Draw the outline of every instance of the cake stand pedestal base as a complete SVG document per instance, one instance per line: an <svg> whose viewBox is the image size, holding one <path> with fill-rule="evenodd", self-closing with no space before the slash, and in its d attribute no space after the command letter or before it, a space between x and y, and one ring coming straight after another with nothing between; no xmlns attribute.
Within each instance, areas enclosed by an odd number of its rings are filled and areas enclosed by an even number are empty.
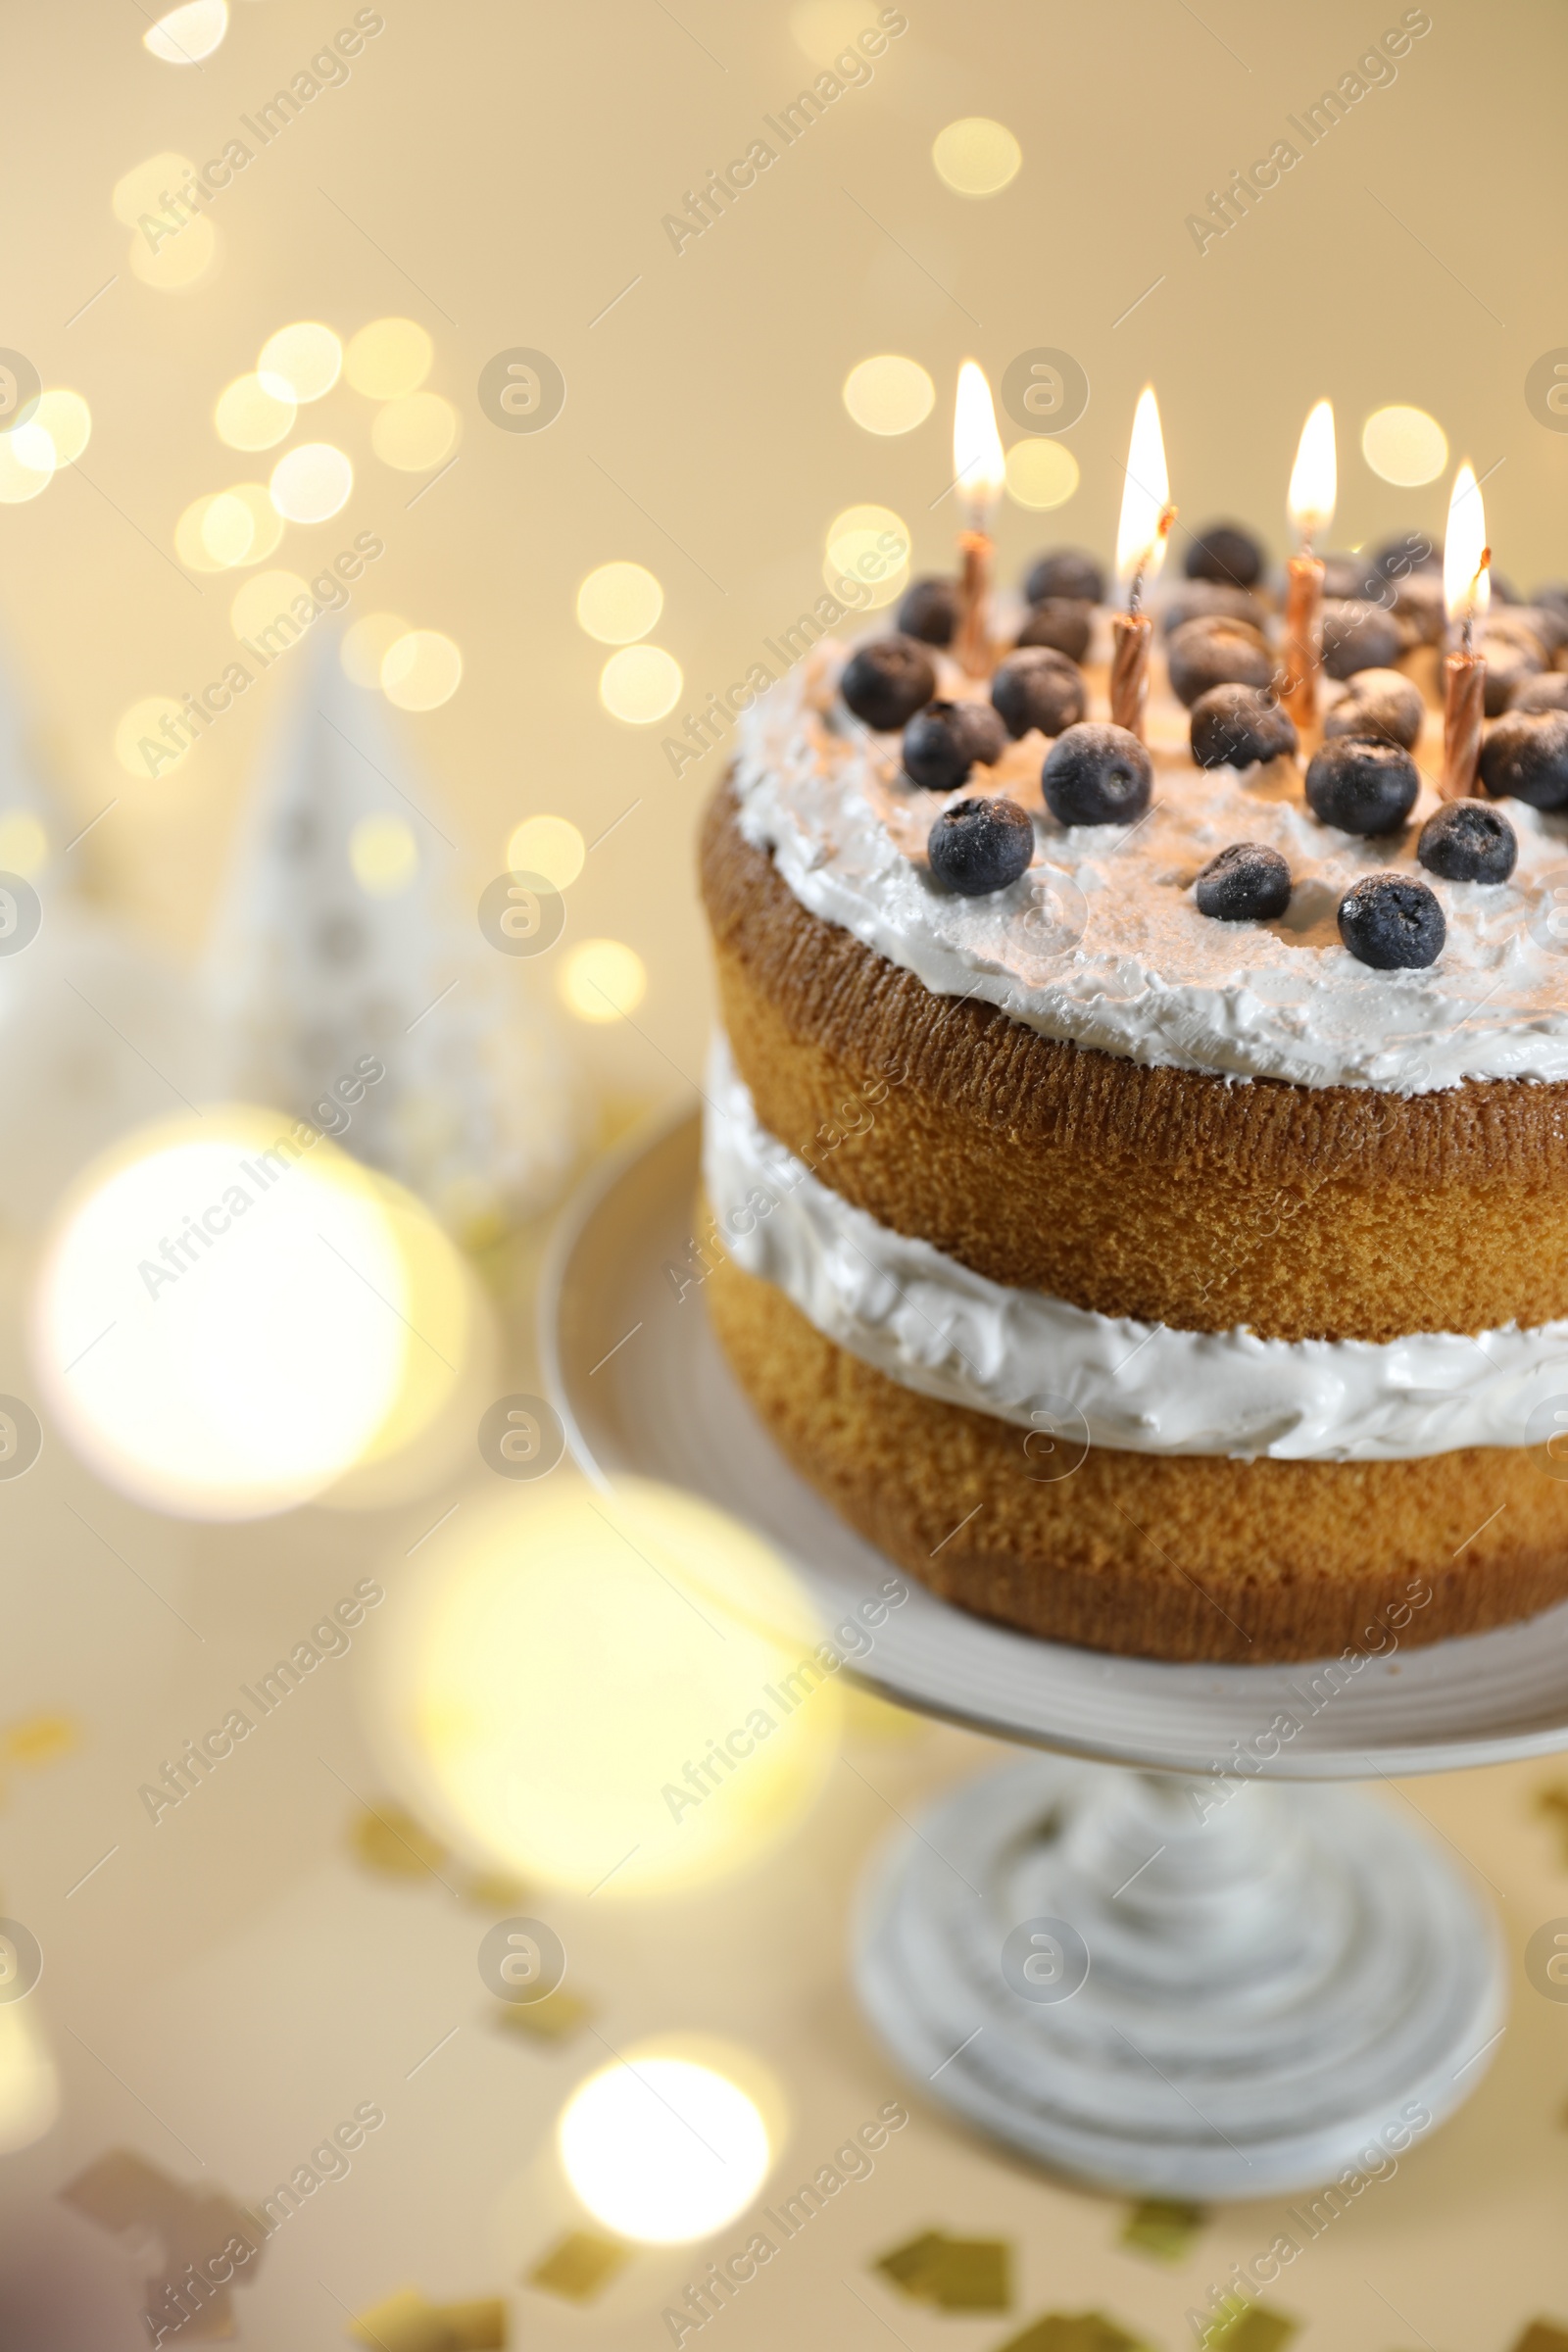
<svg viewBox="0 0 1568 2352"><path fill-rule="evenodd" d="M894 2057L947 2108L1028 2157L1102 2188L1184 2199L1263 2197L1314 2188L1346 2172L1378 2169L1452 2112L1482 2078L1503 2025L1505 1978L1494 1923L1447 1860L1381 1804L1337 1789L1222 1782L1033 1759L974 1782L941 1801L884 1862L866 1892L856 1974L865 2015Z"/></svg>

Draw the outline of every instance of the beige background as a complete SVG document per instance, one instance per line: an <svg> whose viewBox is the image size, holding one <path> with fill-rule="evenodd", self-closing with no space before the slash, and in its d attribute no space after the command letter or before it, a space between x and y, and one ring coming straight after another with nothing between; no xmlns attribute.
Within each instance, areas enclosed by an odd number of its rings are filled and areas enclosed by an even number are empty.
<svg viewBox="0 0 1568 2352"><path fill-rule="evenodd" d="M570 892L570 932L625 938L650 971L637 1027L580 1033L605 1088L657 1097L696 1073L708 1007L689 842L717 756L674 781L652 730L617 726L595 698L602 655L572 618L579 578L614 557L645 562L667 590L657 637L683 664L691 709L817 594L824 525L851 501L885 502L912 523L919 568L945 561L950 384L969 352L994 375L1030 344L1065 346L1091 376L1077 497L1055 517L1003 514L1004 572L1053 539L1109 550L1133 399L1153 376L1184 517L1236 513L1283 549L1283 491L1302 416L1325 391L1342 417L1341 545L1443 520L1446 484L1396 493L1359 462L1359 419L1390 400L1426 406L1484 472L1497 563L1523 584L1568 568L1559 528L1568 446L1526 412L1525 370L1561 339L1563 10L1554 2L1433 10L1433 32L1240 229L1200 259L1182 223L1213 184L1265 148L1399 11L1159 0L1074 10L910 0L910 31L719 226L676 259L659 223L700 173L741 148L874 0L818 10L592 0L572 9L386 0L386 33L215 206L220 260L193 290L163 295L130 275L109 187L160 147L205 158L354 11L346 4L236 0L228 42L198 74L149 60L135 5L12 3L5 13L7 274L0 339L91 402L96 430L81 466L0 518L0 609L39 730L78 822L121 796L90 841L97 888L153 934L197 948L262 732L290 687L286 661L161 783L129 784L112 750L126 706L221 671L233 579L184 581L171 564L174 521L192 498L269 468L220 448L214 398L287 319L420 318L464 425L460 464L428 493L369 454L370 405L340 387L300 422L352 453L359 484L343 517L287 535L274 560L308 574L360 528L386 539L372 600L457 638L467 668L456 699L407 728L462 841L475 895L520 816L559 810L592 838L635 805ZM345 1671L315 1689L270 1749L155 1834L134 1786L370 1563L406 1552L447 1497L369 1521L326 1515L216 1535L161 1522L100 1492L57 1450L4 1497L0 1719L62 1707L84 1726L77 1756L5 1790L3 1890L53 1953L40 2008L67 2078L68 2119L37 2152L0 2161L0 2339L32 2352L112 2352L138 2339L120 2255L87 2258L52 2192L104 2146L131 2145L188 2180L193 2148L236 2195L257 2194L359 2099L385 2095L388 2130L276 2246L240 2315L246 2344L307 2352L341 2342L342 2316L414 2277L438 2297L509 2292L553 2225L530 2170L568 2085L604 2054L591 2039L541 2054L490 2032L473 1969L476 1914L358 1874L343 1851L354 1800L318 1762L373 1790ZM1039 2310L1100 2307L1174 2348L1192 2293L1271 2236L1271 2208L1221 2213L1185 2270L1169 2274L1115 2249L1118 2213L979 2149L923 2107L906 2137L724 2329L733 2344L990 2348ZM892 2086L845 1989L842 1956L855 1875L894 1813L996 1753L977 1740L867 1719L812 1829L753 1884L661 1913L577 1920L573 1944L609 2038L693 2022L733 2032L779 2067L796 2104L786 2171L817 2162ZM1567 2017L1519 1983L1515 2024L1475 2102L1293 2274L1278 2302L1309 2326L1307 2352L1500 2352L1535 2311L1568 2312L1561 2233ZM1532 1812L1541 1767L1454 1778L1409 1794L1494 1884L1513 1948L1568 1903L1557 1832ZM1014 2319L941 2320L886 2295L864 2262L923 2224L1013 2235L1023 2278ZM593 2314L517 2297L514 2343L655 2345L663 2274L646 2262ZM479 415L473 386L491 354L520 344L553 353L569 383L564 413L547 434L504 436ZM883 349L918 357L939 384L936 413L905 440L868 438L840 403L847 368ZM933 134L968 112L1000 117L1022 142L1022 172L995 200L956 197L931 169ZM19 1286L6 1274L0 1387L23 1383ZM464 2034L412 2082L405 2074L456 2018ZM519 1286L514 1372L530 1376ZM200 1648L138 1578L203 1631Z"/></svg>

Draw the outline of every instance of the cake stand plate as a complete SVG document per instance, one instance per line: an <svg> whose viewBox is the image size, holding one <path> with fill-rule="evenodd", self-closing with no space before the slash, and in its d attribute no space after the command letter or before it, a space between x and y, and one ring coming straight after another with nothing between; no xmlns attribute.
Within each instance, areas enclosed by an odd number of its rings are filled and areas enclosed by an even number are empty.
<svg viewBox="0 0 1568 2352"><path fill-rule="evenodd" d="M947 1795L883 1858L866 1888L858 1937L857 1984L870 2023L909 2075L964 2120L1027 2155L1100 2186L1175 2197L1267 2197L1383 2167L1473 2090L1504 2027L1504 1970L1494 1922L1450 1859L1390 1808L1337 1788L1271 1785L1432 1772L1568 1746L1568 1605L1521 1627L1367 1661L1347 1678L1316 1666L1214 1667L1119 1658L1034 1639L961 1612L904 1578L906 1590L852 1671L893 1701L1054 1754L1032 1757ZM891 1568L787 1465L726 1368L692 1278L701 1125L685 1110L609 1164L566 1214L542 1288L542 1339L550 1382L575 1455L590 1477L643 1476L693 1491L758 1527L795 1563L832 1627L886 1586ZM1266 1737L1281 1715L1298 1726L1289 1741Z"/></svg>

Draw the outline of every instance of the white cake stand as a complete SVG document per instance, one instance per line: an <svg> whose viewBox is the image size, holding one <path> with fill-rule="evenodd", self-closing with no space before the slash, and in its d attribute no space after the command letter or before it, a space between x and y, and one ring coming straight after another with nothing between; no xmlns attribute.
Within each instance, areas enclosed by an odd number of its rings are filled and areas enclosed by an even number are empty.
<svg viewBox="0 0 1568 2352"><path fill-rule="evenodd" d="M1398 1804L1306 1784L1430 1772L1545 1753L1568 1746L1568 1604L1520 1627L1368 1660L1343 1687L1317 1667L1169 1665L1040 1642L956 1610L910 1581L855 1672L885 1697L1054 1755L1030 1757L946 1796L872 1873L858 1925L856 1981L870 2024L909 2074L970 2123L1036 2160L1106 2188L1198 2199L1293 2193L1408 2143L1458 2106L1481 2079L1505 2024L1505 1971L1493 1916L1453 1858ZM832 1626L882 1587L891 1570L784 1461L725 1367L694 1281L680 1298L667 1267L693 1269L700 1121L688 1110L612 1161L568 1212L543 1285L547 1372L574 1453L591 1476L640 1475L687 1488L751 1522L793 1558ZM1278 1716L1300 1728L1260 1760Z"/></svg>

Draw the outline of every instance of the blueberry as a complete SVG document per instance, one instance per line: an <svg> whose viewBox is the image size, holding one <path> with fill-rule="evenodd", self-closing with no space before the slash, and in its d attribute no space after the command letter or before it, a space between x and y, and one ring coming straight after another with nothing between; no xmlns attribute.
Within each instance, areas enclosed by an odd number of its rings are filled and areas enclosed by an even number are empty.
<svg viewBox="0 0 1568 2352"><path fill-rule="evenodd" d="M1024 580L1024 598L1031 606L1057 597L1096 605L1103 602L1105 585L1103 572L1095 558L1081 550L1063 548L1048 551L1035 561Z"/></svg>
<svg viewBox="0 0 1568 2352"><path fill-rule="evenodd" d="M1542 674L1545 665L1543 658L1520 641L1498 635L1489 635L1485 648L1484 710L1486 717L1498 717L1513 707L1515 695L1528 680Z"/></svg>
<svg viewBox="0 0 1568 2352"><path fill-rule="evenodd" d="M1484 633L1488 637L1497 634L1512 637L1532 648L1538 648L1546 662L1568 642L1568 614L1556 607L1517 604L1493 611L1486 621Z"/></svg>
<svg viewBox="0 0 1568 2352"><path fill-rule="evenodd" d="M1086 602L1061 598L1049 598L1032 607L1016 642L1020 648L1044 647L1057 650L1076 662L1083 660L1091 638L1093 607Z"/></svg>
<svg viewBox="0 0 1568 2352"><path fill-rule="evenodd" d="M1240 768L1296 753L1299 745L1297 730L1288 713L1273 700L1253 687L1226 682L1204 692L1193 706L1189 740L1195 763L1206 769L1225 765Z"/></svg>
<svg viewBox="0 0 1568 2352"><path fill-rule="evenodd" d="M1141 818L1151 803L1153 770L1146 747L1131 732L1113 725L1081 722L1065 729L1047 757L1042 772L1042 791L1052 814L1064 826L1123 823Z"/></svg>
<svg viewBox="0 0 1568 2352"><path fill-rule="evenodd" d="M1372 559L1370 568L1373 575L1382 580L1399 580L1421 571L1442 571L1443 543L1436 542L1425 532L1411 531L1399 538L1386 543L1378 549Z"/></svg>
<svg viewBox="0 0 1568 2352"><path fill-rule="evenodd" d="M1446 802L1423 826L1417 845L1417 859L1426 869L1449 881L1500 883L1509 879L1517 858L1517 839L1509 820L1481 801L1468 799Z"/></svg>
<svg viewBox="0 0 1568 2352"><path fill-rule="evenodd" d="M1176 583L1161 597L1160 627L1167 637L1186 622L1196 618L1224 618L1244 621L1262 631L1266 616L1264 607L1252 593L1232 584L1203 580L1193 580Z"/></svg>
<svg viewBox="0 0 1568 2352"><path fill-rule="evenodd" d="M1555 608L1568 617L1568 581L1551 581L1539 585L1534 592L1531 601L1534 606Z"/></svg>
<svg viewBox="0 0 1568 2352"><path fill-rule="evenodd" d="M965 782L974 763L994 764L1006 744L1006 729L999 712L990 704L966 699L958 702L933 701L917 712L905 729L903 744L905 771L913 782L929 790L952 791Z"/></svg>
<svg viewBox="0 0 1568 2352"><path fill-rule="evenodd" d="M1022 738L1032 727L1054 737L1084 717L1087 705L1085 682L1075 663L1061 653L1042 644L1015 651L1001 662L991 683L991 700L1014 738Z"/></svg>
<svg viewBox="0 0 1568 2352"><path fill-rule="evenodd" d="M925 649L906 636L895 635L868 640L849 659L840 679L840 693L852 712L877 731L890 732L903 726L936 692L936 671Z"/></svg>
<svg viewBox="0 0 1568 2352"><path fill-rule="evenodd" d="M1167 667L1171 688L1190 709L1202 694L1220 683L1239 683L1260 688L1268 685L1274 673L1274 662L1261 632L1244 622L1217 617L1192 619L1174 631L1167 645Z"/></svg>
<svg viewBox="0 0 1568 2352"><path fill-rule="evenodd" d="M1380 737L1413 752L1422 730L1425 710L1422 696L1412 681L1396 670L1377 668L1357 672L1345 695L1326 712L1322 730L1327 739L1351 735Z"/></svg>
<svg viewBox="0 0 1568 2352"><path fill-rule="evenodd" d="M1371 874L1355 884L1339 905L1338 924L1343 943L1358 960L1380 970L1422 968L1434 963L1446 945L1446 928L1442 906L1433 892L1421 881L1395 872Z"/></svg>
<svg viewBox="0 0 1568 2352"><path fill-rule="evenodd" d="M1528 713L1568 710L1568 674L1559 670L1527 677L1516 689L1509 707L1511 710Z"/></svg>
<svg viewBox="0 0 1568 2352"><path fill-rule="evenodd" d="M1403 746L1373 736L1346 736L1327 739L1307 765L1304 794L1311 811L1321 822L1359 836L1375 837L1391 833L1403 824L1419 794L1420 778L1414 760Z"/></svg>
<svg viewBox="0 0 1568 2352"><path fill-rule="evenodd" d="M1404 648L1404 634L1395 616L1380 605L1349 600L1336 601L1325 600L1322 611L1322 664L1329 677L1344 680L1364 669L1391 666Z"/></svg>
<svg viewBox="0 0 1568 2352"><path fill-rule="evenodd" d="M1223 850L1202 868L1195 882L1194 893L1199 911L1208 918L1230 921L1274 919L1285 912L1291 899L1292 883L1288 862L1276 850L1261 844L1234 843Z"/></svg>
<svg viewBox="0 0 1568 2352"><path fill-rule="evenodd" d="M1386 606L1415 643L1441 645L1448 622L1441 574L1435 571L1420 570L1382 586L1373 600Z"/></svg>
<svg viewBox="0 0 1568 2352"><path fill-rule="evenodd" d="M1506 576L1492 568L1489 572L1492 601L1494 605L1518 606L1522 601L1516 588Z"/></svg>
<svg viewBox="0 0 1568 2352"><path fill-rule="evenodd" d="M897 608L896 620L899 628L906 637L944 649L951 645L957 625L957 591L956 582L947 575L929 575L912 581Z"/></svg>
<svg viewBox="0 0 1568 2352"><path fill-rule="evenodd" d="M1366 596L1370 586L1375 584L1365 557L1348 553L1330 553L1321 558L1324 567L1323 593L1326 598L1337 600L1357 600Z"/></svg>
<svg viewBox="0 0 1568 2352"><path fill-rule="evenodd" d="M1568 710L1552 710L1539 712L1509 711L1488 732L1481 749L1479 764L1482 779L1492 797L1514 797L1540 809L1555 809L1568 804Z"/></svg>
<svg viewBox="0 0 1568 2352"><path fill-rule="evenodd" d="M931 872L952 891L966 897L984 896L1006 888L1028 868L1034 853L1034 827L1028 814L1009 798L969 798L950 806L934 822L927 842Z"/></svg>
<svg viewBox="0 0 1568 2352"><path fill-rule="evenodd" d="M1263 574L1264 554L1254 536L1237 524L1221 522L1209 525L1189 544L1183 567L1188 578L1225 582L1244 588L1253 586Z"/></svg>

